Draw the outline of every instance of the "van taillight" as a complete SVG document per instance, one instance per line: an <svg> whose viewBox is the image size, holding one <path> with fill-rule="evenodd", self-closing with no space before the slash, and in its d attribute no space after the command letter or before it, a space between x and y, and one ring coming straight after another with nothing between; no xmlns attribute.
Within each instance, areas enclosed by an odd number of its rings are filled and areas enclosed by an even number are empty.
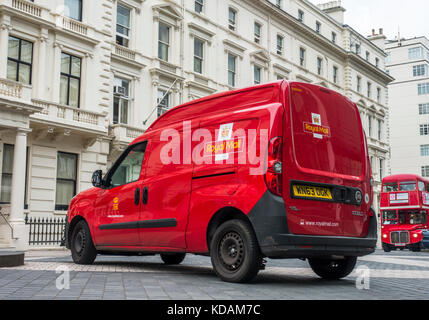
<svg viewBox="0 0 429 320"><path fill-rule="evenodd" d="M282 137L277 137L270 140L268 148L267 165L267 171L265 175L265 181L268 188L274 195L282 196L282 176L283 170L282 155Z"/></svg>

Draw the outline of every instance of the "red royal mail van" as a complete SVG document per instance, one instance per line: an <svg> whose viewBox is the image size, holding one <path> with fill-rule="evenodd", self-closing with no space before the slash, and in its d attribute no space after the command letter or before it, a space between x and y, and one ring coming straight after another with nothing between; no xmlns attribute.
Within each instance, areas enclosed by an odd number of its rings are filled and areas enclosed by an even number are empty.
<svg viewBox="0 0 429 320"><path fill-rule="evenodd" d="M66 230L66 246L71 249L73 260L80 264L91 264L98 254L160 254L166 264L182 263L186 253L210 255L216 274L225 281L244 282L251 280L264 266L264 258L307 258L311 267L322 278L335 279L347 276L354 268L357 257L372 253L375 249L377 237L376 217L371 207L372 199L371 171L365 136L357 106L342 95L322 87L297 82L279 81L271 83L206 97L174 108L158 118L142 136L134 140L104 176L97 170L93 176L93 188L79 194L70 202Z"/></svg>

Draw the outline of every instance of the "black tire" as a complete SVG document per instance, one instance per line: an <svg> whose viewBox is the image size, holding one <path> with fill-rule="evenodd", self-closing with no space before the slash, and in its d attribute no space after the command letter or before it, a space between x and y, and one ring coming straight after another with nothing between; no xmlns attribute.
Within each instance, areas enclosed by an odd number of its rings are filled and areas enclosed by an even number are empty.
<svg viewBox="0 0 429 320"><path fill-rule="evenodd" d="M248 222L242 220L234 219L225 222L217 228L213 236L210 246L210 252L212 264L215 272L223 281L237 283L243 283L251 281L258 273L261 268L263 262L262 257L256 236L251 226Z"/></svg>
<svg viewBox="0 0 429 320"><path fill-rule="evenodd" d="M421 252L421 248L419 244L417 244L413 246L412 245L411 250L413 252Z"/></svg>
<svg viewBox="0 0 429 320"><path fill-rule="evenodd" d="M386 252L390 252L391 250L390 246L387 244L383 243L382 246L382 247L385 253Z"/></svg>
<svg viewBox="0 0 429 320"><path fill-rule="evenodd" d="M73 230L70 244L73 261L77 264L89 265L93 263L97 255L97 251L93 243L91 235L89 228L87 224L84 220L78 222Z"/></svg>
<svg viewBox="0 0 429 320"><path fill-rule="evenodd" d="M172 254L160 254L161 258L165 264L170 265L176 265L182 263L185 258L186 254L184 253L176 253Z"/></svg>
<svg viewBox="0 0 429 320"><path fill-rule="evenodd" d="M324 259L320 259L310 258L309 261L310 266L314 272L322 278L330 280L335 280L343 278L349 275L353 270L355 266L357 261L357 257L345 257L344 259L340 260Z"/></svg>

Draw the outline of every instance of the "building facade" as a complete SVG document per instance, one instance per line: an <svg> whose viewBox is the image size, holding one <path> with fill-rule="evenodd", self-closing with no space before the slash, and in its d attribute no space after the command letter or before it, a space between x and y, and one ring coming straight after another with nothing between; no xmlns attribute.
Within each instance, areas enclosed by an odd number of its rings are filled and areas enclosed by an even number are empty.
<svg viewBox="0 0 429 320"><path fill-rule="evenodd" d="M399 39L386 42L387 64L387 70L396 80L389 85L390 109L390 119L391 127L390 131L391 153L391 174L411 173L429 177L429 53L429 40L425 37L417 37L412 39Z"/></svg>
<svg viewBox="0 0 429 320"><path fill-rule="evenodd" d="M387 84L394 79L385 73L384 37L381 32L366 38L344 24L342 2L334 1L318 7L305 0L227 0L221 1L193 0L0 0L0 168L2 213L22 229L23 216L65 216L71 196L91 186L91 173L99 168L105 172L126 146L166 110L176 105L217 92L280 79L294 80L318 84L340 92L358 104L367 134L377 193L380 179L386 170L389 148L388 133ZM15 245L9 227L0 216L0 242L5 246Z"/></svg>

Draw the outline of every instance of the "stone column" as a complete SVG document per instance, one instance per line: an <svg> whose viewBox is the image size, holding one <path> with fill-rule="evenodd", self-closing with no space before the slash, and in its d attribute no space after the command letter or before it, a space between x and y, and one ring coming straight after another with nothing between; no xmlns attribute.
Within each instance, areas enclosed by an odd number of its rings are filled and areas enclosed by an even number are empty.
<svg viewBox="0 0 429 320"><path fill-rule="evenodd" d="M9 32L11 28L9 21L10 18L3 17L2 21L0 23L0 78L4 80L7 76L7 64L8 48L8 44Z"/></svg>
<svg viewBox="0 0 429 320"><path fill-rule="evenodd" d="M17 129L17 130L14 148L14 154L12 178L11 191L11 203L9 221L13 228L13 244L16 250L23 251L27 250L28 246L28 227L25 223L24 218L25 187L26 163L27 135L30 130L28 129Z"/></svg>

